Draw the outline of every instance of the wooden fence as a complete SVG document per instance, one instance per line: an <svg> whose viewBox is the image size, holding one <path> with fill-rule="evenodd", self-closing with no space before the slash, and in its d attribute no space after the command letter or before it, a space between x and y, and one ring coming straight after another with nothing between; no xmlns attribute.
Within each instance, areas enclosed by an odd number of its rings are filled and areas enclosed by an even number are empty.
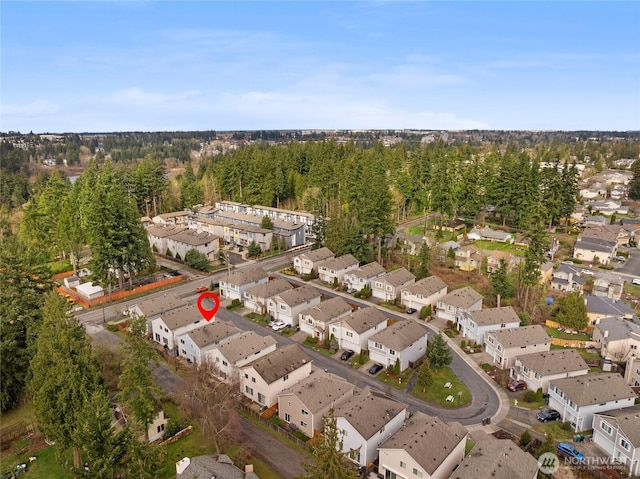
<svg viewBox="0 0 640 479"><path fill-rule="evenodd" d="M193 428L191 424L166 440L159 442L159 445L166 445L170 444L191 433Z"/></svg>
<svg viewBox="0 0 640 479"><path fill-rule="evenodd" d="M240 408L252 417L271 429L276 432L280 435L285 437L289 440L293 442L300 447L308 451L312 452L312 448L307 442L300 439L296 436L290 432L267 419L264 418L262 414L254 410L241 403Z"/></svg>

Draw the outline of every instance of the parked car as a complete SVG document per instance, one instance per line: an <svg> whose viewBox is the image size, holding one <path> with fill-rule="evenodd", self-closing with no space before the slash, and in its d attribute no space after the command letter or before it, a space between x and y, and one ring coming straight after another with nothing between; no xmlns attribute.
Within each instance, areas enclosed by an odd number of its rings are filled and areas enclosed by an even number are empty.
<svg viewBox="0 0 640 479"><path fill-rule="evenodd" d="M407 314L413 314L417 312L417 309L413 308L407 308L406 313Z"/></svg>
<svg viewBox="0 0 640 479"><path fill-rule="evenodd" d="M352 357L355 353L353 350L347 350L343 352L341 356L341 360L347 360Z"/></svg>
<svg viewBox="0 0 640 479"><path fill-rule="evenodd" d="M507 387L509 390L514 391L525 390L527 389L527 385L525 381L521 380L517 380L510 382Z"/></svg>
<svg viewBox="0 0 640 479"><path fill-rule="evenodd" d="M199 286L201 287L197 287L196 290L197 293L202 293L208 291L208 287L206 286Z"/></svg>
<svg viewBox="0 0 640 479"><path fill-rule="evenodd" d="M557 420L561 418L561 414L556 410L552 409L549 409L541 411L536 416L539 421L544 422Z"/></svg>
<svg viewBox="0 0 640 479"><path fill-rule="evenodd" d="M278 320L274 322L271 327L274 331L279 331L285 328L287 325L284 321L280 320Z"/></svg>
<svg viewBox="0 0 640 479"><path fill-rule="evenodd" d="M384 366L378 363L372 365L368 371L371 374L376 374L384 368Z"/></svg>
<svg viewBox="0 0 640 479"><path fill-rule="evenodd" d="M584 454L579 451L573 446L567 443L562 442L557 445L557 450L561 453L568 457L577 459L579 461L583 461L585 457Z"/></svg>
<svg viewBox="0 0 640 479"><path fill-rule="evenodd" d="M632 284L636 285L640 285L640 278L635 278L632 280Z"/></svg>

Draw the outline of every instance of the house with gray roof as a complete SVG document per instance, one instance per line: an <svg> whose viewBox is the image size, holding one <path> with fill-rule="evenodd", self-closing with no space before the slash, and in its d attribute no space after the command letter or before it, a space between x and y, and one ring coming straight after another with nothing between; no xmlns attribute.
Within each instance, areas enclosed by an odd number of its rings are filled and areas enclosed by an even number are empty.
<svg viewBox="0 0 640 479"><path fill-rule="evenodd" d="M357 291L361 291L366 286L370 287L373 280L386 274L386 270L378 263L374 261L349 272L344 275L343 283L350 289Z"/></svg>
<svg viewBox="0 0 640 479"><path fill-rule="evenodd" d="M471 287L464 287L452 291L436 302L435 313L436 317L450 321L457 322L457 318L465 311L478 311L482 309L482 296Z"/></svg>
<svg viewBox="0 0 640 479"><path fill-rule="evenodd" d="M585 431L593 428L593 416L597 413L602 413L618 409L632 407L635 402L636 395L632 389L618 373L595 373L582 376L554 380L549 383L549 407L557 410L561 414L563 422L569 422L575 431Z"/></svg>
<svg viewBox="0 0 640 479"><path fill-rule="evenodd" d="M491 435L484 435L475 445L456 470L449 477L449 479L487 478L496 479L537 479L539 470L538 461L530 454L524 451L509 439L497 439Z"/></svg>
<svg viewBox="0 0 640 479"><path fill-rule="evenodd" d="M495 330L486 332L484 342L486 352L491 356L494 363L498 365L501 369L512 368L515 364L516 358L522 355L544 352L549 352L552 340L541 325L531 325L511 328Z"/></svg>
<svg viewBox="0 0 640 479"><path fill-rule="evenodd" d="M280 219L272 219L272 231L274 236L284 241L287 249L297 246L304 245L306 240L306 225L302 223L284 221ZM215 218L223 220L234 224L245 225L260 228L265 215L241 213L221 209L215 212Z"/></svg>
<svg viewBox="0 0 640 479"><path fill-rule="evenodd" d="M334 253L329 248L324 247L300 254L293 258L293 265L298 274L302 276L310 274L313 269L318 273L318 268L321 263L330 259L334 259L335 257Z"/></svg>
<svg viewBox="0 0 640 479"><path fill-rule="evenodd" d="M464 310L459 313L457 317L457 326L459 330L464 338L469 338L469 342L474 342L478 344L485 344L485 335L487 332L511 328L517 328L520 324L520 320L514 309L510 306L505 307L491 308L476 310Z"/></svg>
<svg viewBox="0 0 640 479"><path fill-rule="evenodd" d="M182 210L180 211L172 212L160 214L152 218L153 223L163 225L187 225L190 212L186 210Z"/></svg>
<svg viewBox="0 0 640 479"><path fill-rule="evenodd" d="M629 470L629 476L640 476L640 406L594 414L593 425L593 442L609 456L613 461L623 463Z"/></svg>
<svg viewBox="0 0 640 479"><path fill-rule="evenodd" d="M354 311L348 316L329 325L330 334L334 336L338 342L340 348L346 350L350 349L358 353L363 350L368 350L368 339L375 334L387 327L388 319L385 313L379 309L373 306L368 306Z"/></svg>
<svg viewBox="0 0 640 479"><path fill-rule="evenodd" d="M343 378L316 369L312 371L310 375L296 384L285 389L278 395L278 417L303 433L308 437L313 437L322 430L324 419L332 408L336 408L351 398L354 393L355 386Z"/></svg>
<svg viewBox="0 0 640 479"><path fill-rule="evenodd" d="M368 340L369 359L386 366L394 366L398 360L402 371L409 367L412 363L416 362L424 356L426 352L428 331L421 325L413 320L402 320L396 322L379 332L371 336Z"/></svg>
<svg viewBox="0 0 640 479"><path fill-rule="evenodd" d="M315 288L309 285L305 285L300 287L289 290L272 297L267 300L267 311L274 320L279 320L283 321L291 327L298 326L299 315L302 311L320 303L322 296Z"/></svg>
<svg viewBox="0 0 640 479"><path fill-rule="evenodd" d="M214 478L227 479L259 479L258 475L254 473L252 465L246 466L244 471L235 466L232 460L227 455L221 454L219 455L209 455L197 456L192 458L186 457L176 463L176 479L210 479Z"/></svg>
<svg viewBox="0 0 640 479"><path fill-rule="evenodd" d="M372 296L381 300L391 302L400 297L401 290L415 283L415 276L405 268L399 268L376 279L371 283L372 292Z"/></svg>
<svg viewBox="0 0 640 479"><path fill-rule="evenodd" d="M551 287L565 292L570 292L577 291L582 292L587 279L582 276L581 269L567 264L560 264L558 268L552 273Z"/></svg>
<svg viewBox="0 0 640 479"><path fill-rule="evenodd" d="M401 429L392 436L379 447L379 458L378 473L385 477L420 477L424 479L447 479L453 471L464 459L466 440L468 434L465 428L458 422L445 422L437 417L427 415L421 412L416 412L406 420ZM410 470L414 475L409 475Z"/></svg>
<svg viewBox="0 0 640 479"><path fill-rule="evenodd" d="M640 324L629 320L612 317L607 317L599 320L594 329L592 335L592 341L596 343L602 358L610 360L617 363L625 362L631 356L640 356Z"/></svg>
<svg viewBox="0 0 640 479"><path fill-rule="evenodd" d="M494 230L488 227L482 228L474 228L468 233L467 238L470 240L485 240L501 242L506 243L513 243L514 240L512 234L502 231L498 230Z"/></svg>
<svg viewBox="0 0 640 479"><path fill-rule="evenodd" d="M183 307L188 304L185 300L178 298L174 295L165 293L163 296L146 299L140 298L140 301L130 306L124 310L123 314L129 315L133 318L145 317L147 324L147 333L152 332L152 326L151 322L163 314L165 314L175 309Z"/></svg>
<svg viewBox="0 0 640 479"><path fill-rule="evenodd" d="M218 378L227 382L232 382L239 379L238 374L239 369L248 364L276 350L277 346L277 341L271 336L261 336L252 331L246 331L220 344L206 352L206 358L207 364L211 366L213 374Z"/></svg>
<svg viewBox="0 0 640 479"><path fill-rule="evenodd" d="M283 390L310 376L312 359L296 342L275 350L251 362L240 369L240 385L242 394L252 401L262 406L270 407L278 403L278 394Z"/></svg>
<svg viewBox="0 0 640 479"><path fill-rule="evenodd" d="M177 338L181 335L199 327L206 323L199 310L193 305L185 305L187 306L172 310L156 317L151 322L151 334L154 341L172 351L177 348L178 343ZM215 322L215 316L210 320Z"/></svg>
<svg viewBox="0 0 640 479"><path fill-rule="evenodd" d="M321 281L332 284L335 280L339 284L343 284L344 276L349 272L355 270L359 267L359 262L355 257L350 254L345 254L345 255L332 259L328 259L320 264L318 268L318 276Z"/></svg>
<svg viewBox="0 0 640 479"><path fill-rule="evenodd" d="M166 237L166 241L167 249L173 257L183 259L190 250L195 250L207 257L210 261L215 260L217 254L220 248L220 238L206 231L198 232L192 229L185 228L173 235ZM165 251L159 250L164 255Z"/></svg>
<svg viewBox="0 0 640 479"><path fill-rule="evenodd" d="M367 387L362 390L344 403L335 409L334 414L338 430L343 431L342 451L348 459L361 466L374 462L378 458L378 446L390 437L401 428L407 415L407 406L375 392Z"/></svg>
<svg viewBox="0 0 640 479"><path fill-rule="evenodd" d="M517 355L515 361L515 365L513 369L513 377L518 380L524 380L527 384L528 389L536 391L540 388L545 394L548 390L549 382L558 379L586 375L589 371L589 367L584 360L576 350L571 348L566 349L552 350L528 354Z"/></svg>
<svg viewBox="0 0 640 479"><path fill-rule="evenodd" d="M242 300L244 291L259 284L267 283L269 279L269 275L260 267L250 267L233 270L225 277L220 280L220 297L231 300L236 299Z"/></svg>
<svg viewBox="0 0 640 479"><path fill-rule="evenodd" d="M178 349L178 354L187 359L188 362L197 364L199 365L206 361L206 352L227 340L232 338L241 334L242 330L236 327L233 323L219 320L205 324L197 328L182 334L177 337Z"/></svg>
<svg viewBox="0 0 640 479"><path fill-rule="evenodd" d="M243 301L244 307L260 315L266 314L267 310L267 303L268 299L286 291L292 290L293 286L287 281L281 278L274 278L264 283L260 283L243 291Z"/></svg>
<svg viewBox="0 0 640 479"><path fill-rule="evenodd" d="M447 294L447 284L436 276L429 276L401 289L401 304L407 308L413 308L419 311L423 307L433 305Z"/></svg>
<svg viewBox="0 0 640 479"><path fill-rule="evenodd" d="M321 302L299 313L299 323L300 330L312 337L322 340L328 339L328 325L332 322L337 321L351 314L353 309L345 300L338 296Z"/></svg>
<svg viewBox="0 0 640 479"><path fill-rule="evenodd" d="M595 326L602 318L609 317L614 317L628 320L639 321L632 307L626 302L594 295L584 295L589 323L591 326Z"/></svg>

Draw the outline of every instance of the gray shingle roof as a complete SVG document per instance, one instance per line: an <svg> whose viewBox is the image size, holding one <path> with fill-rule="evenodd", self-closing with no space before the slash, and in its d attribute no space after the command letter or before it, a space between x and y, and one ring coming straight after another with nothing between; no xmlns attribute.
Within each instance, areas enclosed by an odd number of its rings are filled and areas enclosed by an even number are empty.
<svg viewBox="0 0 640 479"><path fill-rule="evenodd" d="M290 306L294 306L305 303L309 301L314 298L320 297L321 295L315 288L309 285L305 285L300 287L290 290L284 292L278 295L278 296L282 301Z"/></svg>
<svg viewBox="0 0 640 479"><path fill-rule="evenodd" d="M174 235L169 237L169 239L183 243L192 246L198 246L207 244L219 238L219 237L208 232L204 231L200 232L190 229L184 229L178 232Z"/></svg>
<svg viewBox="0 0 640 479"><path fill-rule="evenodd" d="M347 312L352 311L352 309L350 305L340 297L335 297L330 299L329 299L304 310L300 314L311 316L315 321L326 323L339 316Z"/></svg>
<svg viewBox="0 0 640 479"><path fill-rule="evenodd" d="M147 234L159 238L163 238L171 236L177 233L182 230L182 228L174 225L166 225L152 224L146 227Z"/></svg>
<svg viewBox="0 0 640 479"><path fill-rule="evenodd" d="M512 441L508 439L497 439L492 436L486 436L479 440L469 454L452 474L449 479L489 478L494 479L533 479L537 477L538 463L534 457L521 449Z"/></svg>
<svg viewBox="0 0 640 479"><path fill-rule="evenodd" d="M348 267L359 264L358 260L350 254L346 254L336 258L325 260L319 267L328 270L340 271Z"/></svg>
<svg viewBox="0 0 640 479"><path fill-rule="evenodd" d="M637 397L631 388L618 373L595 373L582 376L552 380L551 382L556 388L564 392L567 397L579 407L635 397Z"/></svg>
<svg viewBox="0 0 640 479"><path fill-rule="evenodd" d="M602 335L608 330L608 341L622 340L627 338L631 338L632 335L640 335L640 325L637 324L629 320L613 317L605 317L607 318L602 318L596 326Z"/></svg>
<svg viewBox="0 0 640 479"><path fill-rule="evenodd" d="M640 448L640 406L633 406L633 407L599 413L600 415L612 418L626 437L636 448Z"/></svg>
<svg viewBox="0 0 640 479"><path fill-rule="evenodd" d="M498 324L503 324L517 322L519 323L520 319L514 309L510 306L495 308L489 308L477 311L470 312L471 315L475 323L479 326L488 326Z"/></svg>
<svg viewBox="0 0 640 479"><path fill-rule="evenodd" d="M379 447L382 449L405 450L429 475L433 475L436 470L467 435L466 429L458 422L446 423L437 417L429 416L421 412L417 412L405 422L404 426Z"/></svg>
<svg viewBox="0 0 640 479"><path fill-rule="evenodd" d="M200 321L204 321L200 311L192 305L187 305L187 306L169 311L161 316L163 321L170 330L174 330L180 327Z"/></svg>
<svg viewBox="0 0 640 479"><path fill-rule="evenodd" d="M188 305L187 302L172 295L164 295L166 296L157 297L145 300L137 304L138 307L146 318L150 318L158 314Z"/></svg>
<svg viewBox="0 0 640 479"><path fill-rule="evenodd" d="M630 318L634 316L634 311L628 304L623 301L606 298L593 295L583 295L586 302L587 311L590 313L601 314L608 316L625 317Z"/></svg>
<svg viewBox="0 0 640 479"><path fill-rule="evenodd" d="M256 282L262 279L268 278L268 274L260 267L255 267L251 268L245 268L231 271L231 273L228 277L223 279L227 284L239 285L243 285Z"/></svg>
<svg viewBox="0 0 640 479"><path fill-rule="evenodd" d="M177 479L210 479L214 478L235 479L256 479L259 477L253 472L247 473L236 467L228 456L224 455L215 456L213 455L197 456L189 459L190 463L182 473L177 475Z"/></svg>
<svg viewBox="0 0 640 479"><path fill-rule="evenodd" d="M349 422L360 435L367 440L402 411L406 409L406 405L376 394L368 388L364 389L336 409L333 415L337 418L342 417Z"/></svg>
<svg viewBox="0 0 640 479"><path fill-rule="evenodd" d="M400 268L384 275L381 279L385 282L393 286L400 286L415 280L415 276L405 268Z"/></svg>
<svg viewBox="0 0 640 479"><path fill-rule="evenodd" d="M312 358L297 344L291 344L278 349L250 363L245 367L251 367L263 378L268 385L293 372L306 364L311 362Z"/></svg>
<svg viewBox="0 0 640 479"><path fill-rule="evenodd" d="M220 345L217 348L220 352L232 365L243 359L247 359L266 348L278 342L271 336L260 336L252 331L245 331L239 335Z"/></svg>
<svg viewBox="0 0 640 479"><path fill-rule="evenodd" d="M575 349L561 349L523 355L518 355L517 360L524 366L535 372L539 373L543 376L553 375L568 372L572 372L584 370L588 370L589 367L584 360Z"/></svg>
<svg viewBox="0 0 640 479"><path fill-rule="evenodd" d="M251 287L245 290L244 293L249 295L253 295L259 298L269 298L289 290L293 289L293 286L287 281L281 278L275 278L275 279Z"/></svg>
<svg viewBox="0 0 640 479"><path fill-rule="evenodd" d="M415 295L420 294L426 297L430 296L440 291L444 288L447 288L447 284L442 280L436 276L430 276L420 280L415 283L404 288L403 289Z"/></svg>
<svg viewBox="0 0 640 479"><path fill-rule="evenodd" d="M489 333L496 337L497 342L505 348L509 348L552 343L551 339L544 329L541 325L532 325L528 326L523 326L495 331Z"/></svg>
<svg viewBox="0 0 640 479"><path fill-rule="evenodd" d="M352 395L355 386L344 379L332 375L326 374L318 370L314 372L308 377L302 380L293 386L282 391L279 397L287 395L292 395L298 398L308 411L315 413L319 411L325 407Z"/></svg>
<svg viewBox="0 0 640 479"><path fill-rule="evenodd" d="M349 274L359 278L367 279L376 277L382 275L387 271L380 264L374 261L349 272Z"/></svg>
<svg viewBox="0 0 640 479"><path fill-rule="evenodd" d="M298 255L302 259L306 259L314 263L319 261L323 261L335 257L334 253L330 249L326 247L322 247L322 248Z"/></svg>
<svg viewBox="0 0 640 479"><path fill-rule="evenodd" d="M230 322L220 321L215 321L186 333L191 339L200 349L217 343L223 339L233 335L239 334L243 331Z"/></svg>
<svg viewBox="0 0 640 479"><path fill-rule="evenodd" d="M428 331L423 326L412 320L401 320L373 335L369 340L374 341L396 351L402 351L413 344L419 339L427 336Z"/></svg>
<svg viewBox="0 0 640 479"><path fill-rule="evenodd" d="M452 291L445 296L439 301L445 304L460 308L464 308L472 306L473 304L482 299L481 295L471 287L464 287L453 291Z"/></svg>
<svg viewBox="0 0 640 479"><path fill-rule="evenodd" d="M384 313L375 307L372 306L363 308L357 310L343 320L353 331L359 334L369 330L375 326L384 322L388 319L387 318Z"/></svg>

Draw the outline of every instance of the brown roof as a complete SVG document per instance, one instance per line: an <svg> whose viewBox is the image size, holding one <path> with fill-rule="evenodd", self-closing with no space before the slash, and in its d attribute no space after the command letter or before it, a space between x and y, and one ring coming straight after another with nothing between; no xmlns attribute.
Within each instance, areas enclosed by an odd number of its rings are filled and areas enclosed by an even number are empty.
<svg viewBox="0 0 640 479"><path fill-rule="evenodd" d="M251 367L264 379L267 384L271 384L305 365L311 362L312 358L297 344L291 344L280 348L260 358L245 367Z"/></svg>
<svg viewBox="0 0 640 479"><path fill-rule="evenodd" d="M490 478L495 479L533 479L537 477L538 467L538 462L533 456L519 448L514 442L508 439L497 439L492 436L485 436L478 441L470 453L448 479Z"/></svg>
<svg viewBox="0 0 640 479"><path fill-rule="evenodd" d="M262 279L268 278L268 274L260 267L254 267L250 268L246 268L234 270L230 273L229 277L222 279L228 284L239 285L243 285L256 282Z"/></svg>
<svg viewBox="0 0 640 479"><path fill-rule="evenodd" d="M407 283L415 280L415 276L405 268L400 268L398 269L386 274L382 278L383 281L393 286L401 286Z"/></svg>
<svg viewBox="0 0 640 479"><path fill-rule="evenodd" d="M327 247L323 247L316 250L313 250L299 255L300 259L305 258L310 261L316 263L314 262L323 261L335 257L334 253Z"/></svg>
<svg viewBox="0 0 640 479"><path fill-rule="evenodd" d="M446 423L437 417L429 416L421 412L417 412L405 422L404 426L379 447L382 449L393 449L406 451L429 475L433 474L436 470L462 441L467 437L467 431L459 422ZM459 460L463 459L461 454Z"/></svg>
<svg viewBox="0 0 640 479"><path fill-rule="evenodd" d="M376 277L382 275L387 271L380 264L374 261L349 272L348 274L352 275L359 278L367 279Z"/></svg>
<svg viewBox="0 0 640 479"><path fill-rule="evenodd" d="M347 312L352 311L352 307L340 297L335 297L319 303L301 312L300 314L311 316L315 321L326 323Z"/></svg>
<svg viewBox="0 0 640 479"><path fill-rule="evenodd" d="M385 314L374 306L370 306L356 310L350 315L343 320L353 331L359 334L369 330L375 326L388 320Z"/></svg>
<svg viewBox="0 0 640 479"><path fill-rule="evenodd" d="M173 225L151 224L145 228L148 235L154 236L159 238L163 238L168 237L174 235L184 229L182 227Z"/></svg>
<svg viewBox="0 0 640 479"><path fill-rule="evenodd" d="M247 359L268 347L278 342L271 336L261 336L252 331L246 331L221 344L217 348L224 357L232 364L234 364L243 359Z"/></svg>
<svg viewBox="0 0 640 479"><path fill-rule="evenodd" d="M340 271L348 267L359 264L358 260L350 254L346 254L336 258L325 260L320 266L320 268L324 268L328 270Z"/></svg>
<svg viewBox="0 0 640 479"><path fill-rule="evenodd" d="M396 351L401 351L415 343L419 339L427 336L428 333L426 329L416 322L412 320L401 320L373 335L369 340L374 341Z"/></svg>
<svg viewBox="0 0 640 479"><path fill-rule="evenodd" d="M469 313L472 317L474 322L479 326L488 326L498 324L503 324L517 322L519 324L520 320L514 309L510 306L495 308L489 308L477 311L473 311Z"/></svg>
<svg viewBox="0 0 640 479"><path fill-rule="evenodd" d="M254 295L259 298L269 298L289 290L293 289L293 286L287 281L281 278L275 278L275 279L251 287L245 290L244 294Z"/></svg>
<svg viewBox="0 0 640 479"><path fill-rule="evenodd" d="M385 425L404 410L408 407L403 404L374 393L369 388L365 388L342 405L335 409L334 417L338 418L342 417L348 421L364 439L369 439Z"/></svg>
<svg viewBox="0 0 640 479"><path fill-rule="evenodd" d="M410 292L415 295L421 294L425 297L428 297L442 290L443 289L447 288L447 284L442 280L436 276L430 276L420 280L415 283L402 289Z"/></svg>
<svg viewBox="0 0 640 479"><path fill-rule="evenodd" d="M482 296L471 287L465 287L454 290L449 293L439 301L447 305L449 305L462 308L469 307L478 301L482 300Z"/></svg>
<svg viewBox="0 0 640 479"><path fill-rule="evenodd" d="M355 386L344 379L333 375L326 374L318 370L314 372L308 377L302 380L293 386L282 391L279 397L286 395L292 395L298 398L308 411L315 413L328 405L331 405L342 400L347 396L352 396Z"/></svg>
<svg viewBox="0 0 640 479"><path fill-rule="evenodd" d="M626 384L624 378L617 373L594 373L576 377L551 380L551 384L564 393L566 397L579 407L590 405L603 403L616 400L627 399L636 396L630 386Z"/></svg>
<svg viewBox="0 0 640 479"><path fill-rule="evenodd" d="M201 327L188 332L187 334L196 345L201 348L216 344L225 338L241 333L243 331L230 322L220 321L214 321L213 323L209 323Z"/></svg>
<svg viewBox="0 0 640 479"><path fill-rule="evenodd" d="M531 325L499 330L489 333L494 336L499 344L506 348L519 347L551 343L551 339L544 329L541 325Z"/></svg>
<svg viewBox="0 0 640 479"><path fill-rule="evenodd" d="M181 307L186 306L187 302L172 295L164 295L164 296L147 299L137 304L138 307L146 318L150 318L158 314L172 310Z"/></svg>
<svg viewBox="0 0 640 479"><path fill-rule="evenodd" d="M207 244L212 242L219 238L219 237L208 232L204 231L198 233L197 231L189 229L185 229L178 232L174 235L169 237L169 239L175 241L183 243L192 246L198 246Z"/></svg>
<svg viewBox="0 0 640 479"><path fill-rule="evenodd" d="M307 285L290 290L286 291L278 295L281 300L290 306L295 306L303 303L308 302L313 299L322 296L314 287Z"/></svg>
<svg viewBox="0 0 640 479"><path fill-rule="evenodd" d="M560 349L543 352L520 355L516 358L524 366L544 376L552 375L583 370L588 370L589 366L575 349Z"/></svg>
<svg viewBox="0 0 640 479"><path fill-rule="evenodd" d="M632 407L617 410L598 413L599 415L612 418L612 421L607 421L610 422L617 423L618 427L635 448L640 448L640 406L637 405Z"/></svg>
<svg viewBox="0 0 640 479"><path fill-rule="evenodd" d="M200 321L204 321L200 311L192 305L188 305L179 309L175 309L161 315L162 320L170 330L174 330L180 327L199 322Z"/></svg>

